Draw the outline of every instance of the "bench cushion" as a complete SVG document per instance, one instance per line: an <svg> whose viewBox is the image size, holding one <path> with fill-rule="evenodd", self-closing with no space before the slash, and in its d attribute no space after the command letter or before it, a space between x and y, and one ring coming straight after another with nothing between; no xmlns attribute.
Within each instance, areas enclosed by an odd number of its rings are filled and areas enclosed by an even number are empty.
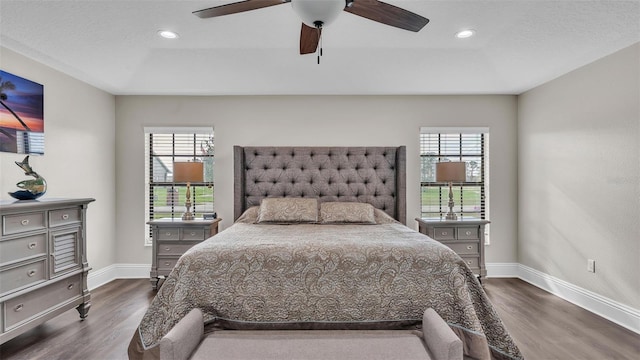
<svg viewBox="0 0 640 360"><path fill-rule="evenodd" d="M219 359L232 360L262 359L267 360L311 360L332 359L353 360L357 359L384 360L431 360L423 342L419 336L409 331L296 331L291 331L219 331L205 337L193 355L191 360L215 360Z"/></svg>
<svg viewBox="0 0 640 360"><path fill-rule="evenodd" d="M411 360L415 359L440 360L459 360L463 358L463 345L444 320L431 308L427 309L423 316L422 331L399 330L279 330L239 331L235 330L215 331L203 339L204 325L202 312L197 308L192 310L161 339L158 353L151 351L149 356L169 360L205 359L244 360L264 359L291 360L339 359L350 360L360 359Z"/></svg>

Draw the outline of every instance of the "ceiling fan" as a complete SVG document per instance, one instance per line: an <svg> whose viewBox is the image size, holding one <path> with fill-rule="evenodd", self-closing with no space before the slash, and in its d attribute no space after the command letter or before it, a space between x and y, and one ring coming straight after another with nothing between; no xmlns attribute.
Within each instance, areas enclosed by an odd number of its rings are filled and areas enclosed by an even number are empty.
<svg viewBox="0 0 640 360"><path fill-rule="evenodd" d="M322 28L331 23L342 10L380 23L415 32L420 31L429 21L428 19L404 9L376 0L245 0L237 2L195 11L192 13L201 18L208 18L244 12L287 3L291 3L294 10L302 20L302 26L300 38L300 54L307 54L316 52L320 41Z"/></svg>

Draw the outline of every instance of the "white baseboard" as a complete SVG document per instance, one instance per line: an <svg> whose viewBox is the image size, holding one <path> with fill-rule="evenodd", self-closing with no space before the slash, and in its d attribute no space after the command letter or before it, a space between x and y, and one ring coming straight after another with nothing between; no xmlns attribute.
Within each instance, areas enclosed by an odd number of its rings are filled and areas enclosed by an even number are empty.
<svg viewBox="0 0 640 360"><path fill-rule="evenodd" d="M95 271L89 271L88 282L88 287L90 291L109 282L118 279L130 279L149 278L151 266L150 264L114 264Z"/></svg>
<svg viewBox="0 0 640 360"><path fill-rule="evenodd" d="M636 309L575 285L541 272L532 268L519 264L517 277L531 284L598 315L634 332L640 334L640 310Z"/></svg>
<svg viewBox="0 0 640 360"><path fill-rule="evenodd" d="M516 263L486 263L487 277L490 278L518 278L519 268L520 264Z"/></svg>
<svg viewBox="0 0 640 360"><path fill-rule="evenodd" d="M611 321L636 333L640 334L640 310L633 308L567 282L518 263L486 263L487 278L518 278L585 309ZM96 271L90 271L88 279L88 288L92 290L113 280L127 278L148 278L151 264L115 264Z"/></svg>

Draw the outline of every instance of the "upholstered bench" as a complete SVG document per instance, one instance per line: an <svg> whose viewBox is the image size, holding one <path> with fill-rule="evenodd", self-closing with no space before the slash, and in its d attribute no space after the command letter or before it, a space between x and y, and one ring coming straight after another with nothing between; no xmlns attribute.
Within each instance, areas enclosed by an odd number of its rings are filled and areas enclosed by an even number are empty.
<svg viewBox="0 0 640 360"><path fill-rule="evenodd" d="M353 330L308 330L272 331L268 330L256 331L217 331L203 338L204 328L203 315L199 309L194 309L177 324L160 342L160 358L168 360L188 359L229 360L313 360L327 359L354 360L360 359L379 360L461 360L463 356L462 343L445 322L433 309L426 309L423 318L422 331L382 330L359 331Z"/></svg>

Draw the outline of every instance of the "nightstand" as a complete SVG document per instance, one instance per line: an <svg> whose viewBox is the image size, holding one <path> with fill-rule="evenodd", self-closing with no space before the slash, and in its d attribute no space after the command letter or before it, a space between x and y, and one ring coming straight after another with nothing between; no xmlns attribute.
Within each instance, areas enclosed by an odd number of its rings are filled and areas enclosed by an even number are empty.
<svg viewBox="0 0 640 360"><path fill-rule="evenodd" d="M153 248L152 266L150 273L150 279L153 289L157 290L160 277L166 277L172 270L180 256L193 246L218 233L218 224L222 219L204 219L186 220L166 218L147 222L152 228Z"/></svg>
<svg viewBox="0 0 640 360"><path fill-rule="evenodd" d="M465 262L473 272L477 275L480 281L486 276L484 249L485 238L484 233L485 225L490 222L486 220L457 220L453 221L449 220L429 219L416 218L418 223L420 232L438 241L454 250Z"/></svg>

